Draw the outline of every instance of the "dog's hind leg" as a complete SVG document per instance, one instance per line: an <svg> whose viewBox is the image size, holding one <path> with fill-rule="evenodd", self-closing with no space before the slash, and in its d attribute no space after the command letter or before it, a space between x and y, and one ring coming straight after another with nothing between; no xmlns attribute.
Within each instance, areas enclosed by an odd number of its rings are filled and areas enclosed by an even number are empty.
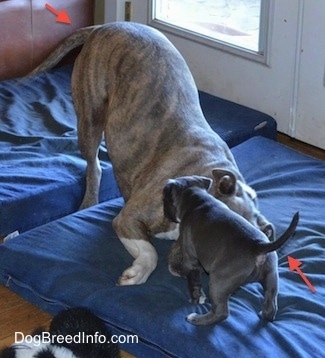
<svg viewBox="0 0 325 358"><path fill-rule="evenodd" d="M92 129L92 135L85 137L83 132L85 130L79 130L78 138L80 151L87 162L86 173L86 188L83 200L80 206L80 210L97 204L99 199L99 191L102 171L100 165L98 157L99 147L102 137L102 133L100 132L95 133L96 131Z"/></svg>
<svg viewBox="0 0 325 358"><path fill-rule="evenodd" d="M208 313L204 314L199 314L193 313L187 316L187 321L195 325L208 325L221 322L227 318L229 314L228 299L232 291L233 284L227 284L223 281L221 277L212 273L209 279L209 296L211 303L211 309Z"/></svg>
<svg viewBox="0 0 325 358"><path fill-rule="evenodd" d="M78 142L81 153L87 163L86 172L86 188L83 200L80 206L80 210L89 207L98 203L99 190L102 170L101 169L98 157L99 147L103 137L105 108L101 102L96 104L90 102L89 98L87 98L88 92L72 90L73 99L76 112L78 119ZM79 85L79 78L77 78L72 80L72 89Z"/></svg>
<svg viewBox="0 0 325 358"><path fill-rule="evenodd" d="M212 303L212 308L208 313L204 314L190 313L186 318L188 322L193 324L196 325L208 325L221 322L227 318L229 314L228 303L228 296L220 296L218 297L219 301L217 306L213 305Z"/></svg>
<svg viewBox="0 0 325 358"><path fill-rule="evenodd" d="M277 311L277 306L278 284L278 275L277 270L273 270L270 272L268 272L265 278L261 283L264 289L264 299L262 311L259 314L260 318L270 321L274 321Z"/></svg>

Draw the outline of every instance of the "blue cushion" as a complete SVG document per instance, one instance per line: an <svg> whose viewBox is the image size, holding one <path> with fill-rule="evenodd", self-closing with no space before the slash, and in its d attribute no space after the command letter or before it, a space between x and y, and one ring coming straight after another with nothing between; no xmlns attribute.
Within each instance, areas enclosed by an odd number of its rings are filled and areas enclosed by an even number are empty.
<svg viewBox="0 0 325 358"><path fill-rule="evenodd" d="M86 164L79 151L77 143L77 121L71 98L70 88L71 66L46 72L33 79L26 80L18 79L0 82L0 160L1 164L0 179L0 238L16 230L22 232L68 214L77 210L81 202L85 187L85 170ZM100 191L100 201L106 200L117 197L120 193L115 182L111 163L109 162L105 146L101 144L99 155L103 172L103 179Z"/></svg>
<svg viewBox="0 0 325 358"><path fill-rule="evenodd" d="M132 259L112 230L111 221L124 204L121 198L108 201L29 231L0 245L0 282L48 312L55 313L62 308L82 305L89 308L107 323L115 334L137 334L140 343L122 344L123 348L140 357L251 357L292 357L323 356L325 322L324 307L325 285L325 219L324 215L325 199L325 163L294 151L268 139L255 137L232 149L240 168L247 180L258 192L261 210L276 226L280 234L287 226L294 212L299 210L301 219L296 234L279 251L279 269L280 279L279 310L275 321L271 324L260 320L257 314L261 308L263 293L261 286L255 282L239 289L230 299L230 317L218 325L197 328L185 321L185 316L192 312L207 312L210 303L202 305L190 305L186 282L169 274L167 267L167 255L171 242L154 238L153 243L159 254L158 266L145 284L137 286L121 287L115 285L122 271L132 263ZM316 289L315 293L311 292L298 274L289 271L287 260L288 254L302 261L301 268ZM207 276L203 284L207 293Z"/></svg>
<svg viewBox="0 0 325 358"><path fill-rule="evenodd" d="M261 112L209 94L201 91L199 91L199 95L202 109L205 117L214 131L217 133L225 140L229 147L235 146L254 136L262 136L271 139L276 140L277 134L277 123L272 117Z"/></svg>

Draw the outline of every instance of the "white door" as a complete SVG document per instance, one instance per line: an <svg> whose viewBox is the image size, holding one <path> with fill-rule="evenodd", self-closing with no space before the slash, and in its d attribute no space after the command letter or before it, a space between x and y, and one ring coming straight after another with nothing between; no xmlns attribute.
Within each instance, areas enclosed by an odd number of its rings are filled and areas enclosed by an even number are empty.
<svg viewBox="0 0 325 358"><path fill-rule="evenodd" d="M297 89L296 104L296 116L293 122L295 137L303 141L325 149L325 1L319 0L304 0L302 6L302 12L300 30L301 28L301 43L298 47L300 55L298 72L296 85Z"/></svg>
<svg viewBox="0 0 325 358"><path fill-rule="evenodd" d="M265 64L193 41L169 32L164 32L184 56L193 74L199 89L246 106L259 110L272 116L277 122L279 131L306 142L325 149L325 77L324 73L325 49L325 0L270 0L270 9L269 16L270 24L268 60ZM117 0L106 0L106 21L124 20L124 2ZM131 20L144 23L148 22L148 4L152 1L132 0Z"/></svg>

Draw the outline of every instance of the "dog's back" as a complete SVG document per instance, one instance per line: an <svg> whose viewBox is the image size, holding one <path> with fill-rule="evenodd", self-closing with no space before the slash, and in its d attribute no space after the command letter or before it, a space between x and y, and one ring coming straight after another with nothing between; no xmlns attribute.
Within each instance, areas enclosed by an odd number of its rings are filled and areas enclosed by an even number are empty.
<svg viewBox="0 0 325 358"><path fill-rule="evenodd" d="M219 246L224 245L228 246L233 245L247 245L251 247L261 243L268 242L267 236L242 217L230 209L222 202L215 198L204 189L196 187L189 187L182 192L180 212L182 212L182 218L180 221L180 226L189 227L190 225L194 241L198 241L198 246L202 245L205 240L210 244Z"/></svg>
<svg viewBox="0 0 325 358"><path fill-rule="evenodd" d="M172 44L159 32L152 28L138 24L115 23L96 28L88 38L76 62L72 77L72 92L76 109L87 107L96 113L96 125L101 127L105 134L110 158L114 167L114 171L124 198L128 200L133 190L147 188L154 191L158 182L163 183L168 177L201 173L211 176L211 166L216 167L221 166L217 158L230 157L229 169L237 170L232 156L227 146L211 128L203 116L195 83L187 64ZM87 88L87 92L83 95L79 88ZM182 166L179 165L179 158L182 158ZM205 169L204 163L210 163ZM86 85L96 83L96 86ZM155 160L159 155L160 161Z"/></svg>
<svg viewBox="0 0 325 358"><path fill-rule="evenodd" d="M198 249L203 245L205 240L216 247L227 246L246 247L255 255L261 255L277 249L281 246L291 237L295 230L299 219L299 212L294 215L290 224L284 234L279 237L276 241L270 243L266 235L259 230L241 216L231 210L222 202L211 195L204 189L193 186L185 189L182 194L181 205L180 211L182 212L181 226L190 226L193 235L193 239L198 242Z"/></svg>

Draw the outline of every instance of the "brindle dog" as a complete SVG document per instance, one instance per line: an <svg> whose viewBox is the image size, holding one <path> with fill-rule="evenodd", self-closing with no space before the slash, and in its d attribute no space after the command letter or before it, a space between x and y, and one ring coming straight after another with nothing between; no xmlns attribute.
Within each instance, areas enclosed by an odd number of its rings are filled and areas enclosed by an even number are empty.
<svg viewBox="0 0 325 358"><path fill-rule="evenodd" d="M273 227L259 212L256 205L256 194L245 182L226 143L213 131L205 119L200 106L197 88L185 60L163 34L153 28L140 24L121 22L80 29L65 40L31 75L38 73L53 66L68 52L80 45L84 45L75 63L72 76L72 95L78 119L78 134L80 150L87 162L86 178L87 182L86 192L80 208L85 208L97 203L101 172L97 155L103 132L118 185L125 200L125 206L113 222L114 228L122 243L135 260L122 274L119 281L120 285L127 285L144 283L157 265L157 254L149 239L156 237L178 238L177 226L165 219L163 213L162 190L168 178L194 174L212 177L212 168L214 184L210 192L258 228L272 235Z"/></svg>

